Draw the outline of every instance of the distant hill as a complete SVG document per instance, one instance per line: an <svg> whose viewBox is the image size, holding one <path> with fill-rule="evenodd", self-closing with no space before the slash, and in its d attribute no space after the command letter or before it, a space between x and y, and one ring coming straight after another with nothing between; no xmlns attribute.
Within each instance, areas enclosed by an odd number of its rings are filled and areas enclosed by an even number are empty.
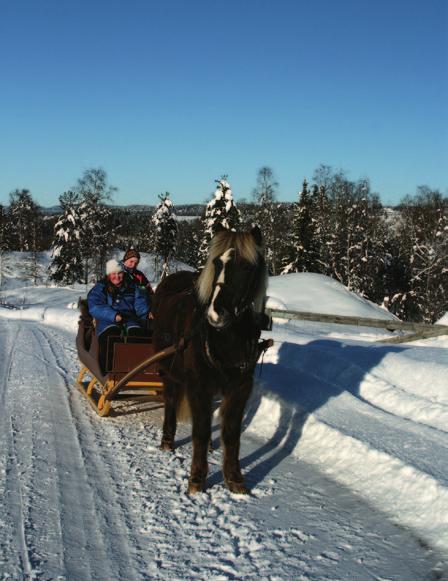
<svg viewBox="0 0 448 581"><path fill-rule="evenodd" d="M201 216L203 212L205 204L184 204L182 205L175 205L175 213L179 216ZM149 214L153 212L156 207L153 205L134 204L130 205L107 205L113 210L126 211L130 213L144 213ZM40 207L41 213L46 216L58 215L62 211L59 205L48 207Z"/></svg>

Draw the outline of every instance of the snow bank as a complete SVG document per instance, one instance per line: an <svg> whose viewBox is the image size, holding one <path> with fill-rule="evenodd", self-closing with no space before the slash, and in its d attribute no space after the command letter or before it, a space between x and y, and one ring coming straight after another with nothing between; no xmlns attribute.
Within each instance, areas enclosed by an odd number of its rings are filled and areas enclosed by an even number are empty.
<svg viewBox="0 0 448 581"><path fill-rule="evenodd" d="M324 275L313 273L292 273L282 276L270 277L268 289L268 307L272 309L286 309L317 313L375 318L380 319L395 319L392 314L371 302L351 292L343 285L337 281Z"/></svg>
<svg viewBox="0 0 448 581"><path fill-rule="evenodd" d="M337 481L360 494L401 524L411 527L428 544L448 554L448 458L446 451L448 440L448 386L446 382L447 356L434 349L414 348L414 357L401 348L388 358L389 347L360 344L342 345L339 341L313 341L307 345L279 343L266 354L262 380L249 406L247 431L314 465ZM418 397L412 393L414 385L408 379L419 370L430 390L421 389ZM389 372L396 377L402 370L401 388L389 381ZM422 351L426 351L426 359L422 359ZM434 398L435 392L439 397L437 402Z"/></svg>
<svg viewBox="0 0 448 581"><path fill-rule="evenodd" d="M252 399L247 419L247 431L312 464L339 482L360 494L399 523L411 527L426 543L448 553L448 384L447 380L448 356L443 337L407 346L382 345L358 341L365 334L354 327L348 327L343 341L328 340L328 325L298 322L285 326L281 320L274 324L272 335L276 343L264 358L263 379ZM379 307L349 292L343 285L322 275L302 273L270 278L268 307L386 319L394 317Z"/></svg>
<svg viewBox="0 0 448 581"><path fill-rule="evenodd" d="M448 325L448 312L447 312L435 323L437 324L444 325Z"/></svg>
<svg viewBox="0 0 448 581"><path fill-rule="evenodd" d="M79 297L86 295L85 287L78 284L75 288L43 287L36 286L18 288L2 293L2 301L21 307L13 310L0 308L0 318L16 319L44 324L76 334L79 315L77 306Z"/></svg>

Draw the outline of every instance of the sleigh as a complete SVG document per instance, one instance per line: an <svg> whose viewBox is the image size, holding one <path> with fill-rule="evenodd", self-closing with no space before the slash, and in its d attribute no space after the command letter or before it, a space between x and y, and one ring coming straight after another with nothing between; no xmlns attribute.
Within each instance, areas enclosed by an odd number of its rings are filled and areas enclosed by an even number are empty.
<svg viewBox="0 0 448 581"><path fill-rule="evenodd" d="M106 372L103 374L99 361L99 344L93 319L88 311L87 301L83 300L79 304L81 313L76 340L78 356L82 366L77 377L77 385L88 400L93 409L102 417L109 416L114 409L113 404L125 401L138 405L149 402L164 402L164 386L163 371L158 367L160 361L184 349L186 344L192 337L184 337L179 341L156 352L151 335L134 337L109 336L107 345L106 363ZM273 344L272 339L258 341L256 359ZM176 294L180 290L175 284L170 294ZM177 279L173 274L174 283Z"/></svg>
<svg viewBox="0 0 448 581"><path fill-rule="evenodd" d="M94 324L92 318L81 309L81 314L76 341L78 356L82 366L77 378L77 385L87 398L90 404L97 413L103 417L110 415L114 403L126 401L136 404L151 402L162 402L164 385L158 366L158 361L174 353L174 346L155 354L151 336L131 337L112 336L108 338L106 361L106 373L102 372L99 361L99 346Z"/></svg>

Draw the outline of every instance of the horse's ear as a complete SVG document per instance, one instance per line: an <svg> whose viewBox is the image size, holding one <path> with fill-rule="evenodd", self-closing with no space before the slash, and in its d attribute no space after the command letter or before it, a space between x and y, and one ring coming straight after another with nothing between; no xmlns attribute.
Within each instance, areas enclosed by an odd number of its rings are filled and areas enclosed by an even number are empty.
<svg viewBox="0 0 448 581"><path fill-rule="evenodd" d="M255 225L251 230L250 232L254 239L257 245L260 246L262 245L262 234L260 229L258 225Z"/></svg>

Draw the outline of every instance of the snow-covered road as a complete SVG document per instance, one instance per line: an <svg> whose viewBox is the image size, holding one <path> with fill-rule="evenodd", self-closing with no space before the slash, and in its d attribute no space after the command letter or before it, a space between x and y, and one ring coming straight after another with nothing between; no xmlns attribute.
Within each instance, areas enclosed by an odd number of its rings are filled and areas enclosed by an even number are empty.
<svg viewBox="0 0 448 581"><path fill-rule="evenodd" d="M258 439L263 403L256 392L250 413L253 421L243 435L242 462L253 493L247 497L233 496L223 487L219 448L212 454L208 493L189 498L185 491L191 451L188 426L181 429L175 454L169 455L158 450L161 421L160 407L101 420L73 386L78 367L72 335L38 323L0 319L0 487L0 576L5 579L270 579L432 579L438 570L441 579L440 556L410 531L396 525L342 483L328 477L317 467L293 454L291 445L277 446L279 438ZM292 405L288 422L300 424L300 411ZM268 361L262 380L277 381ZM307 348L300 373L309 373L306 357L312 357L312 348ZM330 422L331 411L325 416L325 406L320 406L323 416L315 421ZM334 422L349 424L343 413ZM220 436L216 427L214 434L217 448Z"/></svg>

